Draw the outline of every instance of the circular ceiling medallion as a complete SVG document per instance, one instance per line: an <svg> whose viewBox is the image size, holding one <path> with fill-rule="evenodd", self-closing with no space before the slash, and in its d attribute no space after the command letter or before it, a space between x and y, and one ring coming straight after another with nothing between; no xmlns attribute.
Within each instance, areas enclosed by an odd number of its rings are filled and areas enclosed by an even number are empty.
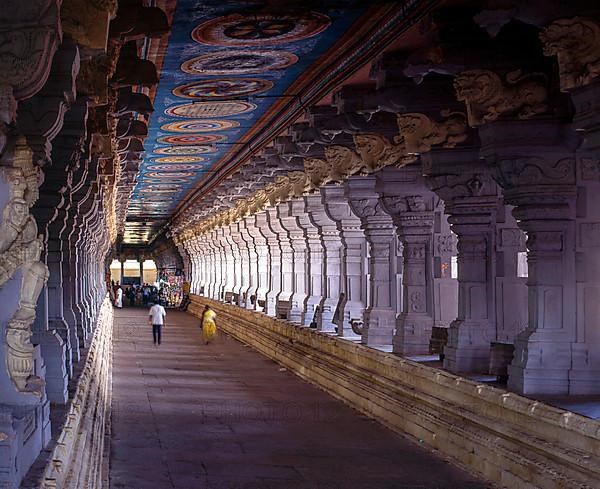
<svg viewBox="0 0 600 489"><path fill-rule="evenodd" d="M154 154L167 155L183 155L202 154L215 152L216 150L215 146L205 145L199 146L172 146L159 148L155 148L153 151Z"/></svg>
<svg viewBox="0 0 600 489"><path fill-rule="evenodd" d="M153 164L146 166L147 170L152 171L159 171L164 172L168 171L170 172L194 170L202 170L202 165L186 164Z"/></svg>
<svg viewBox="0 0 600 489"><path fill-rule="evenodd" d="M325 15L315 12L306 12L299 14L256 14L252 15L234 14L213 19L201 24L192 31L192 38L199 43L214 45L231 46L247 46L270 45L297 41L322 33L330 24L330 19Z"/></svg>
<svg viewBox="0 0 600 489"><path fill-rule="evenodd" d="M225 136L218 135L198 134L196 135L180 135L164 136L157 138L157 142L163 144L193 145L208 144L226 140Z"/></svg>
<svg viewBox="0 0 600 489"><path fill-rule="evenodd" d="M185 178L170 178L166 179L160 178L151 178L149 179L145 179L144 182L150 184L171 183L181 184L185 184L190 183L190 180Z"/></svg>
<svg viewBox="0 0 600 489"><path fill-rule="evenodd" d="M217 102L194 102L171 107L165 110L165 114L169 116L192 118L202 118L225 117L239 115L255 110L257 106L253 103L242 101L221 101Z"/></svg>
<svg viewBox="0 0 600 489"><path fill-rule="evenodd" d="M282 51L259 51L241 50L239 51L233 51L211 52L184 62L180 67L184 72L192 74L211 75L233 75L238 74L261 73L285 68L297 62L299 57L291 53Z"/></svg>
<svg viewBox="0 0 600 489"><path fill-rule="evenodd" d="M145 173L143 177L160 178L176 178L193 177L197 175L195 172L175 171L168 172L153 172Z"/></svg>
<svg viewBox="0 0 600 489"><path fill-rule="evenodd" d="M201 132L211 132L231 129L234 128L239 127L239 122L236 121L203 119L193 119L195 120L173 122L162 125L160 130L164 131L181 133L194 132L194 133Z"/></svg>
<svg viewBox="0 0 600 489"><path fill-rule="evenodd" d="M222 78L220 79L211 79L199 81L180 86L175 88L172 93L179 97L191 99L230 99L254 95L265 92L273 87L273 83L271 81L255 78Z"/></svg>
<svg viewBox="0 0 600 489"><path fill-rule="evenodd" d="M200 162L205 161L205 158L200 157L191 155L191 156L180 155L178 156L172 156L156 158L155 157L153 161L157 163L189 163Z"/></svg>

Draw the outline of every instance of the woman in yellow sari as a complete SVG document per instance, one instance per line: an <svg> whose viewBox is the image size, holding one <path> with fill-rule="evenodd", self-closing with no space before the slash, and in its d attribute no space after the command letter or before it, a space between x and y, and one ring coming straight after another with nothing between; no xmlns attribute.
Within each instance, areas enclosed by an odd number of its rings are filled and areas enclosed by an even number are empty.
<svg viewBox="0 0 600 489"><path fill-rule="evenodd" d="M215 320L216 314L207 304L202 315L202 330L205 343L206 344L210 343L215 337L217 332Z"/></svg>

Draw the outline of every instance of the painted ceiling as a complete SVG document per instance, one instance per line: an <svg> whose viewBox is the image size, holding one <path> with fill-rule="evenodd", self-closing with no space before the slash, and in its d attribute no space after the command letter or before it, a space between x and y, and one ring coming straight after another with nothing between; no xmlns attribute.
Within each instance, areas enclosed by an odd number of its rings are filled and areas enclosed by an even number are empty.
<svg viewBox="0 0 600 489"><path fill-rule="evenodd" d="M335 45L350 36L367 10L368 2L357 1L311 3L319 8L307 10L278 10L252 7L256 2L240 1L200 2L196 0L178 0L154 101L154 112L150 118L144 156L128 210L123 240L125 244L142 244L151 241L164 226L187 194L219 169L223 162L243 145L249 146L247 135L270 130L269 112L284 99L296 100L303 94L297 93L297 82L310 71L313 78L318 77L319 60Z"/></svg>

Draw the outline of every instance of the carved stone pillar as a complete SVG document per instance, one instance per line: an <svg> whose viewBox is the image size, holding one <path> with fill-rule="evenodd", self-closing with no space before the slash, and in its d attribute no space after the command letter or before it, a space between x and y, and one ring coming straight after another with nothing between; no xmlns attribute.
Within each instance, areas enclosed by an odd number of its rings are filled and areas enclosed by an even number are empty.
<svg viewBox="0 0 600 489"><path fill-rule="evenodd" d="M238 222L233 225L233 230L232 237L238 248L240 256L240 286L238 292L238 305L245 308L249 300L248 293L250 286L250 262L248 244L244 239L240 231L240 226Z"/></svg>
<svg viewBox="0 0 600 489"><path fill-rule="evenodd" d="M307 272L309 268L309 259L307 243L305 232L298 222L298 218L292 212L292 206L296 207L296 215L298 212L298 204L303 208L305 204L301 201L293 200L281 204L277 207L278 211L278 215L283 228L287 230L290 240L292 251L293 279L293 293L291 297L291 302L288 314L288 319L295 323L304 325L305 311L305 305L307 297Z"/></svg>
<svg viewBox="0 0 600 489"><path fill-rule="evenodd" d="M452 229L458 238L458 317L451 323L448 334L448 343L444 350L444 367L453 372L487 372L490 358L490 343L496 340L495 293L496 263L496 214L499 202L499 191L487 169L481 164L475 150L434 150L422 156L429 185L443 199Z"/></svg>
<svg viewBox="0 0 600 489"><path fill-rule="evenodd" d="M232 251L233 265L233 286L232 291L236 298L236 302L239 306L242 304L242 296L241 292L243 284L242 280L243 266L243 249L241 237L237 223L232 223L228 226L230 230L229 235L230 246Z"/></svg>
<svg viewBox="0 0 600 489"><path fill-rule="evenodd" d="M597 300L588 292L599 290L591 283L587 287L586 278L593 278L594 262L587 250L577 253L577 229L579 218L592 210L583 196L577 201L578 192L576 166L573 151L565 146L564 128L554 120L536 121L512 121L493 122L481 128L482 154L490 164L494 164L498 182L504 189L505 200L516 207L513 212L520 226L527 234L528 261L529 325L515 340L515 355L509 369L509 387L519 392L533 394L573 394L600 392L600 356L595 354L599 347L585 331L597 329L598 315L592 312ZM580 242L586 243L587 236L580 234ZM597 181L592 187L597 195L599 189ZM579 226L580 233L586 228L583 222Z"/></svg>
<svg viewBox="0 0 600 489"><path fill-rule="evenodd" d="M336 222L342 241L342 265L341 276L346 280L342 280L342 291L344 295L344 299L341 303L338 327L338 334L342 336L357 336L353 331L350 324L351 320L362 320L364 308L364 296L362 298L364 273L363 266L363 259L366 249L366 239L359 220L351 210L344 192L344 186L327 185L320 188L322 201L330 218Z"/></svg>
<svg viewBox="0 0 600 489"><path fill-rule="evenodd" d="M364 315L364 326L361 343L369 345L391 345L396 321L396 312L393 306L393 296L395 295L394 264L392 260L395 243L395 231L391 217L382 209L379 199L379 195L376 191L377 180L375 176L348 179L346 186L346 191L352 210L360 219L370 251L368 260L369 264L369 303Z"/></svg>
<svg viewBox="0 0 600 489"><path fill-rule="evenodd" d="M342 268L341 264L342 240L335 221L330 218L322 202L321 194L313 194L305 198L307 211L312 222L318 227L321 241L324 251L323 257L324 261L323 272L323 299L320 305L320 314L317 314L317 326L320 331L331 333L335 332L336 326L333 322L334 313L339 302L342 288Z"/></svg>
<svg viewBox="0 0 600 489"><path fill-rule="evenodd" d="M266 238L262 234L257 226L255 217L250 217L245 219L245 223L248 234L252 237L257 255L257 269L258 277L256 295L256 301L255 308L260 311L264 310L264 305L266 301L266 296L269 289L270 271L270 262L269 249Z"/></svg>
<svg viewBox="0 0 600 489"><path fill-rule="evenodd" d="M255 309L257 305L258 273L258 256L254 240L247 229L246 222L242 220L238 224L241 236L246 246L248 258L248 287L246 291L246 298L245 307L248 309Z"/></svg>
<svg viewBox="0 0 600 489"><path fill-rule="evenodd" d="M280 259L281 267L281 289L276 298L276 308L278 317L287 318L290 308L293 291L293 273L294 269L293 256L293 252L287 230L282 226L279 219L277 207L271 207L266 210L270 230L275 234L281 253Z"/></svg>
<svg viewBox="0 0 600 489"><path fill-rule="evenodd" d="M308 197L304 197L290 201L290 213L297 218L298 224L304 231L308 248L306 273L307 297L305 303L304 325L318 327L321 315L320 311L323 298L323 282L324 250L322 241L319 233L319 229L309 217L309 207L307 201Z"/></svg>
<svg viewBox="0 0 600 489"><path fill-rule="evenodd" d="M403 248L403 309L397 320L393 342L394 352L404 355L428 354L433 323L432 256L432 238L435 195L427 189L421 173L421 165L410 165L400 169L386 168L381 172L381 185L382 202L386 211L391 215Z"/></svg>
<svg viewBox="0 0 600 489"><path fill-rule="evenodd" d="M277 315L276 304L276 300L281 290L282 285L281 278L281 250L277 234L272 231L269 225L269 220L267 216L267 212L263 211L256 215L256 225L265 238L268 246L270 259L270 265L269 269L270 275L269 289L266 295L265 312L267 315L275 317Z"/></svg>

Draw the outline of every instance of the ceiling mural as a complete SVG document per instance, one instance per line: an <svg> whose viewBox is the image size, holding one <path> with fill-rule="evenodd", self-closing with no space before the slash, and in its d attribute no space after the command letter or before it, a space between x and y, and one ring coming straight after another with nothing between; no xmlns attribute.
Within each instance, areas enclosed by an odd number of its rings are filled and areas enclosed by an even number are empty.
<svg viewBox="0 0 600 489"><path fill-rule="evenodd" d="M224 2L220 5L201 6L194 0L179 0L154 102L155 110L150 120L145 145L145 154L131 199L123 240L132 244L147 241L165 224L183 197L203 176L212 171L219 161L261 117L277 99L286 96L286 91L299 76L346 33L365 10L364 3L349 1L341 8L325 8L315 11L277 13L247 12L248 2Z"/></svg>
<svg viewBox="0 0 600 489"><path fill-rule="evenodd" d="M150 117L144 145L144 155L128 209L123 242L129 244L144 244L157 236L177 211L181 213L185 203L238 167L256 149L274 137L283 124L300 114L305 104L358 67L365 56L407 19L408 6L419 2L408 0L402 8L393 3L383 5L362 0L307 2L310 7L296 8L302 2L276 2L216 1L178 0L168 46L158 52L149 48L141 56L160 57L160 82L154 94L154 111Z"/></svg>

